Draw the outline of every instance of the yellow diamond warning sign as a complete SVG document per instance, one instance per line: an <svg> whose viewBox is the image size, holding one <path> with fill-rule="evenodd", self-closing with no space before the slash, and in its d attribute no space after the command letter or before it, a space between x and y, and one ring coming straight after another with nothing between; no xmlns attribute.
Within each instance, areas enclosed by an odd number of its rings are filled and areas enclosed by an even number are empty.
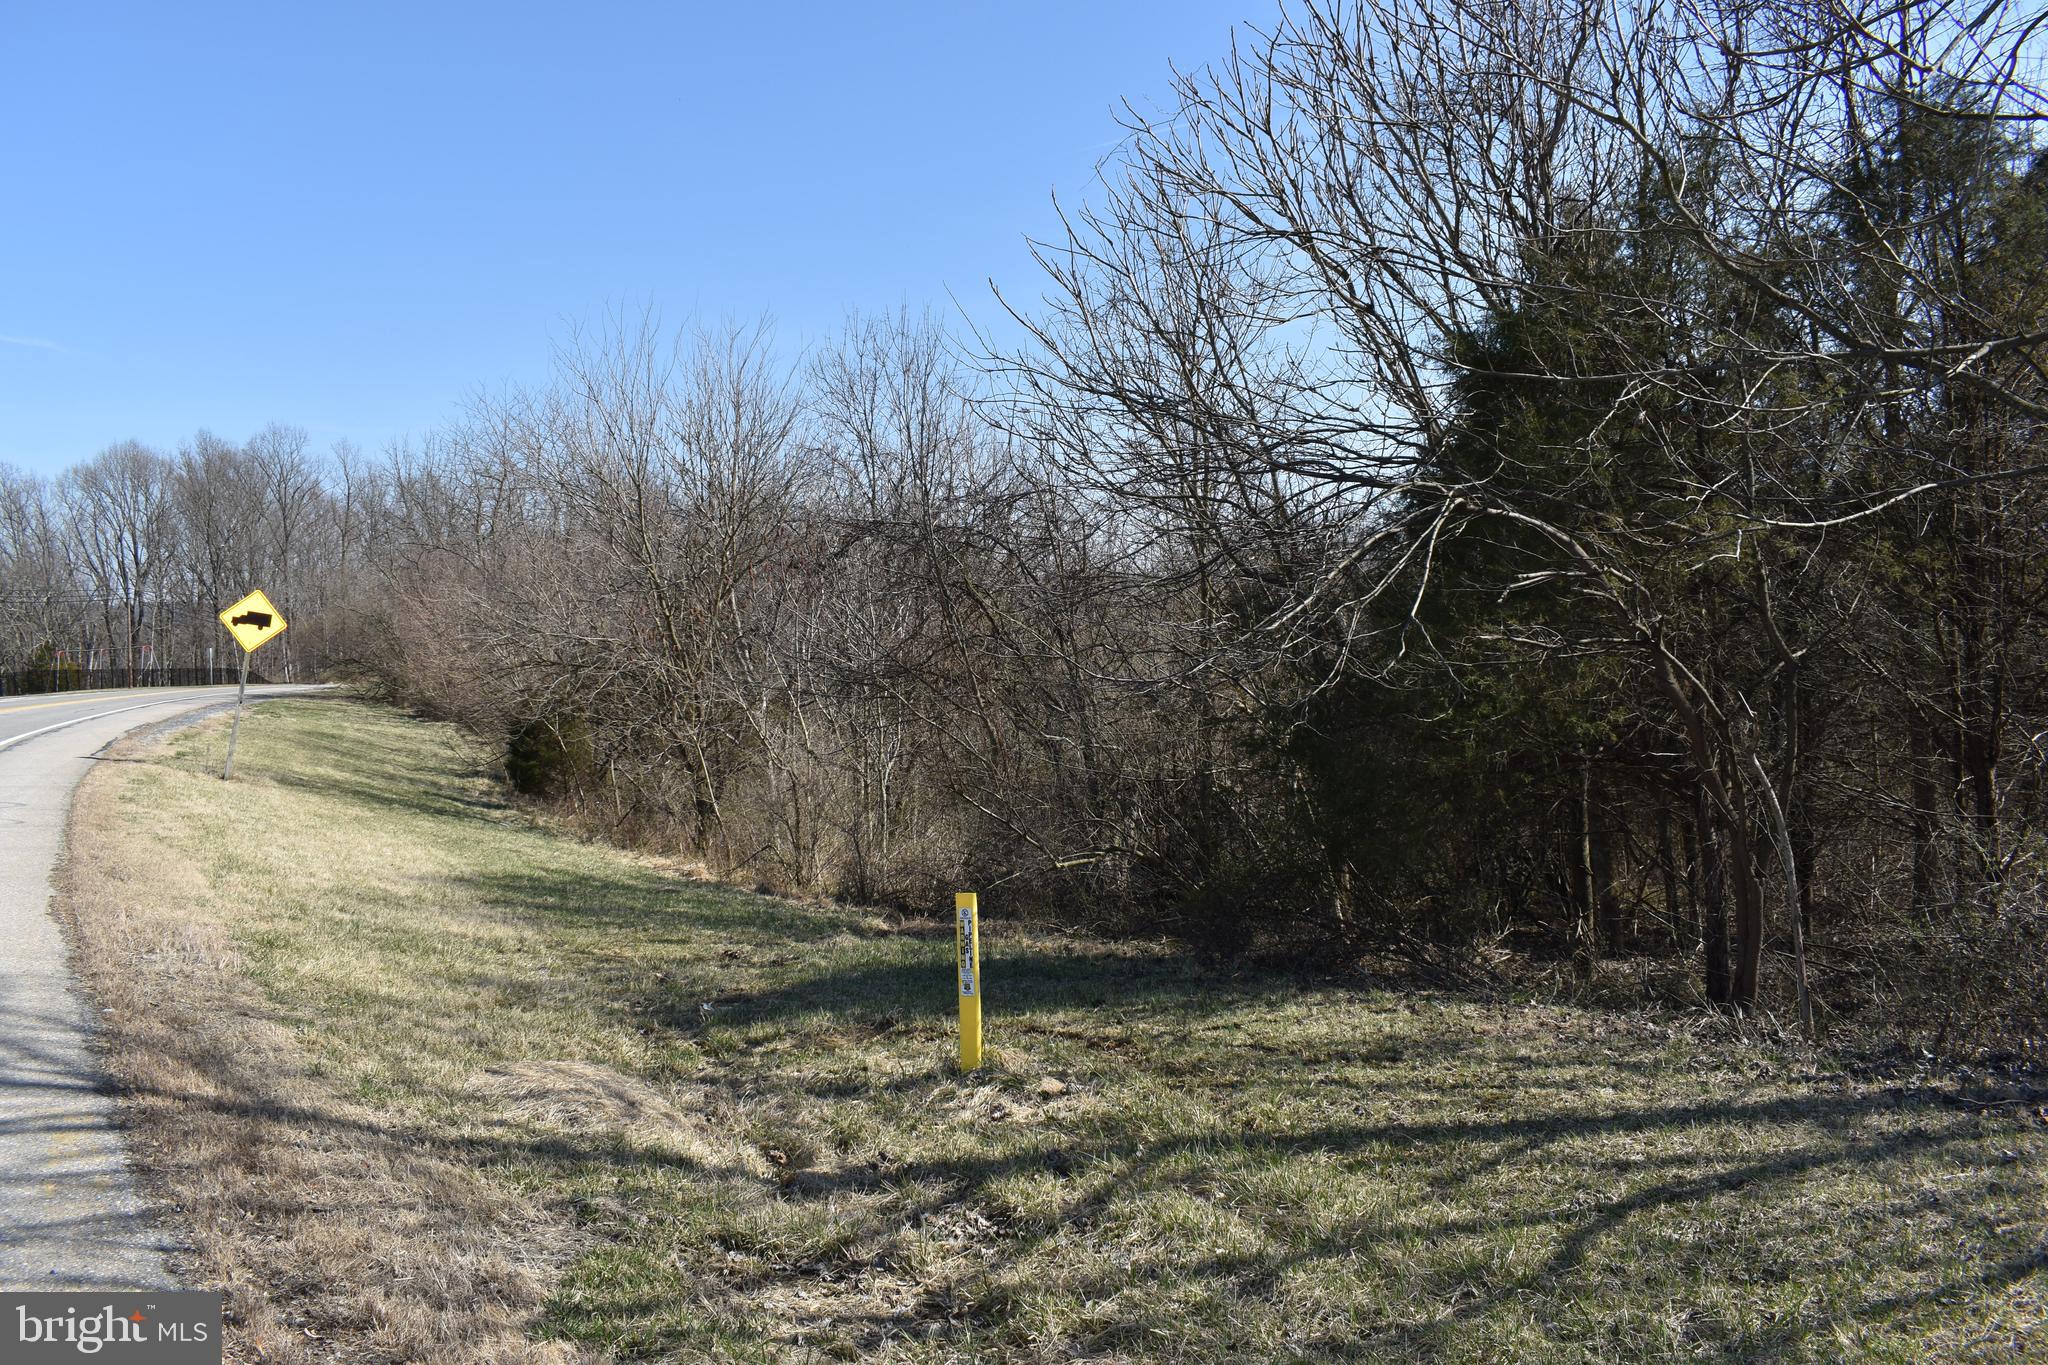
<svg viewBox="0 0 2048 1365"><path fill-rule="evenodd" d="M245 652L251 652L286 630L287 622L259 588L219 613L219 620Z"/></svg>

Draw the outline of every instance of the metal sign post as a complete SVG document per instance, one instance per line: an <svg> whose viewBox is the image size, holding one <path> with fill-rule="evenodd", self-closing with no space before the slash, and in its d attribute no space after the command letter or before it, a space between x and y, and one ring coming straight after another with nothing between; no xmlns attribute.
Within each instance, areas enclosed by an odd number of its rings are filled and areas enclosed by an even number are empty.
<svg viewBox="0 0 2048 1365"><path fill-rule="evenodd" d="M245 650L242 656L236 705L232 721L223 779L228 781L232 776L236 746L245 695L251 655Z"/></svg>
<svg viewBox="0 0 2048 1365"><path fill-rule="evenodd" d="M223 774L223 781L231 778L250 665L250 657L256 649L283 632L287 626L286 620L259 588L219 613L217 617L242 650L237 699Z"/></svg>

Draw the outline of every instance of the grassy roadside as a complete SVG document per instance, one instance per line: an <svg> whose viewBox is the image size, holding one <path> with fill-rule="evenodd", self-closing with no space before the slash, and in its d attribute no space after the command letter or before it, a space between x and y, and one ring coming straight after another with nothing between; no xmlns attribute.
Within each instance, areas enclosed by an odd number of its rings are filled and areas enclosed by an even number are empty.
<svg viewBox="0 0 2048 1365"><path fill-rule="evenodd" d="M80 793L68 892L82 967L108 1013L112 1058L152 1177L192 1224L196 1275L230 1287L241 1359L502 1360L533 1359L1500 1360L2048 1358L2048 1127L2015 1105L1845 1075L1759 1045L1704 1040L1683 1021L1388 995L1280 980L1219 978L1163 953L1016 932L990 896L985 954L993 1066L969 1079L950 1070L950 937L843 909L800 907L685 880L653 863L550 834L509 808L452 732L355 703L273 702L245 722L236 783L218 782L219 727L202 726L101 768Z"/></svg>

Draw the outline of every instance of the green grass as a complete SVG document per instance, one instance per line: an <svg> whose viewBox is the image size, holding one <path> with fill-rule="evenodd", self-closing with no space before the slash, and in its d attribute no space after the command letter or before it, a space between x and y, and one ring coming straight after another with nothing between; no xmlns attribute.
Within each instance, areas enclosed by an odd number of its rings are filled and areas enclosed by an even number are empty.
<svg viewBox="0 0 2048 1365"><path fill-rule="evenodd" d="M2048 1133L2031 1113L1961 1107L1935 1088L1901 1090L1677 1016L1634 1016L1391 993L1271 976L1221 976L1159 949L1058 937L1005 924L1000 893L983 896L990 1066L963 1078L952 1064L951 930L743 894L545 829L511 807L455 732L350 702L268 704L245 722L235 783L218 782L219 731L194 729L122 776L129 825L170 860L209 868L207 916L223 924L323 1086L408 1139L456 1153L580 1228L537 1331L638 1359L1443 1360L1876 1359L2048 1356Z"/></svg>

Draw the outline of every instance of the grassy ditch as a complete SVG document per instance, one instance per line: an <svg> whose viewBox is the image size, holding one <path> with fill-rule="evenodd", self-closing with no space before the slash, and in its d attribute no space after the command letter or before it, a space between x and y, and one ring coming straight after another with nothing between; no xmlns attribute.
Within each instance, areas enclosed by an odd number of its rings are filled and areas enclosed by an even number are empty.
<svg viewBox="0 0 2048 1365"><path fill-rule="evenodd" d="M190 1227L194 1279L229 1287L240 1358L382 1360L1352 1360L1898 1359L2048 1356L2048 1125L2011 1092L1862 1076L1679 1016L1622 1016L1213 974L1162 951L1023 932L984 895L990 1067L968 1078L951 1069L950 931L707 886L653 862L559 836L516 811L453 731L352 702L266 704L245 724L235 783L218 781L219 727L202 726L103 766L80 794L68 895L81 962L107 1016L113 1063L152 1180Z"/></svg>

